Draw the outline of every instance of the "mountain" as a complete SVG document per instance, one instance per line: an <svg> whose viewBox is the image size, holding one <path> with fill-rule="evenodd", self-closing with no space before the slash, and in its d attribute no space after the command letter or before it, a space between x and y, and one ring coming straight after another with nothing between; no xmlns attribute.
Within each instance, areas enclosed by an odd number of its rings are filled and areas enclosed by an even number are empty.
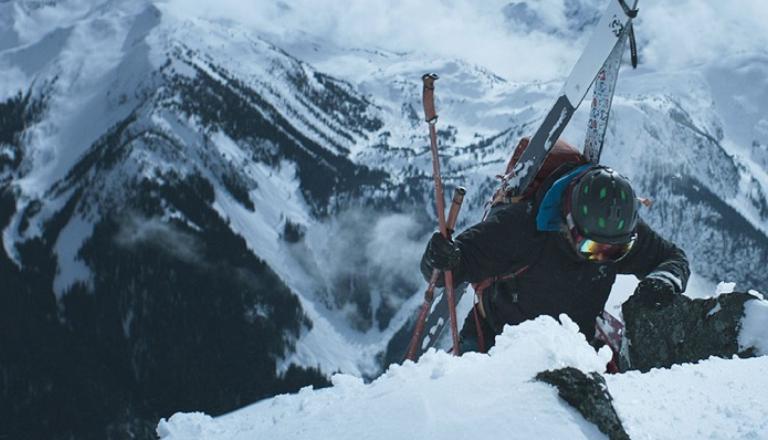
<svg viewBox="0 0 768 440"><path fill-rule="evenodd" d="M376 46L378 28L333 26L371 14L326 4L337 16L323 14L318 7L282 4L246 14L241 6L225 1L213 12L204 2L0 1L0 224L2 228L0 315L0 373L9 380L0 390L0 435L57 438L151 436L157 420L179 411L228 412L262 398L309 385L322 386L335 371L371 379L382 373L386 345L417 308L423 283L416 267L427 236L434 228L431 169L425 126L420 113L420 75L426 70L437 71L438 130L445 185L469 188L459 228L477 221L518 137L532 133L577 55L603 2L493 2L476 8L434 9L436 23L456 23L461 14L484 14L462 25L473 31L492 16L487 34L442 35L467 56L460 56L412 25ZM648 20L638 23L645 62L638 71L622 70L603 161L631 178L640 192L656 201L642 216L663 234L684 247L703 285L730 279L745 288L761 288L768 277L762 269L768 250L768 151L765 140L768 56L751 48L687 65L660 62L659 6L648 7ZM576 144L583 140L586 115L579 112L564 136ZM512 43L519 56L473 50L483 39L493 49ZM402 4L387 12L411 24L410 5ZM403 51L408 37L424 45ZM496 59L509 75L493 73ZM693 297L710 293L688 289Z"/></svg>

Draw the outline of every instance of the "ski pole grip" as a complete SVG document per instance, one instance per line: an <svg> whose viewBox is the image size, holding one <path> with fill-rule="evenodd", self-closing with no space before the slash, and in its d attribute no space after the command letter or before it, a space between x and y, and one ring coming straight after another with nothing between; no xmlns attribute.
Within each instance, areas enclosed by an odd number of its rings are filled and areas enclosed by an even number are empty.
<svg viewBox="0 0 768 440"><path fill-rule="evenodd" d="M462 187L457 187L454 191L451 205L449 211L446 228L450 231L454 231L457 219L464 197L466 193L466 189Z"/></svg>
<svg viewBox="0 0 768 440"><path fill-rule="evenodd" d="M437 74L431 73L427 73L422 76L423 84L423 103L426 123L427 122L432 125L436 123L437 117L434 100L434 82L439 78Z"/></svg>

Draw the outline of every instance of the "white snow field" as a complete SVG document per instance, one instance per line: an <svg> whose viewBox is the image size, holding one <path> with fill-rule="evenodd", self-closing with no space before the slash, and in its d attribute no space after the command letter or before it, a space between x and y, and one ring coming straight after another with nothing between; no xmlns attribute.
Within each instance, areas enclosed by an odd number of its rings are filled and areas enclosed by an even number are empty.
<svg viewBox="0 0 768 440"><path fill-rule="evenodd" d="M418 362L392 366L383 376L368 385L352 375L334 375L332 388L317 390L306 388L296 394L276 396L217 419L200 413L179 413L159 423L157 432L162 440L329 439L404 439L435 440L481 438L528 439L599 439L607 437L557 396L556 388L531 379L540 371L572 366L584 371L601 371L611 353L605 348L597 353L589 346L572 321L563 315L560 323L549 317L543 317L506 329L488 355L473 353L456 358L444 352L430 351ZM765 405L768 394L768 356L748 359L709 359L699 363L654 370L644 374L637 372L605 376L616 409L629 435L634 439L701 439L768 438L768 420L765 416Z"/></svg>

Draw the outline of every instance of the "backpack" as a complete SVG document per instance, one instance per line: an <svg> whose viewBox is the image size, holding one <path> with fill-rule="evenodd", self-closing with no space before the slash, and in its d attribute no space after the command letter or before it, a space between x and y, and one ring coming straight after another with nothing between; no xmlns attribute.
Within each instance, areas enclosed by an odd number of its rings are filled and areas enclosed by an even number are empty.
<svg viewBox="0 0 768 440"><path fill-rule="evenodd" d="M508 178L528 144L529 138L525 137L520 140L507 164L505 173L497 176L501 181L499 188L495 191L483 217L484 221L492 211L510 203L533 202L534 206L538 206L546 191L555 180L569 171L589 163L585 156L573 146L559 138L546 157L540 168L527 188L518 195L515 195L514 189L508 185ZM492 327L497 327L490 316L486 314L487 305L484 294L488 289L496 289L503 285L514 289L518 277L528 270L530 264L517 268L510 273L489 278L472 284L476 298L476 305L473 309L479 346L481 353L486 351L484 336L481 327L478 311Z"/></svg>
<svg viewBox="0 0 768 440"><path fill-rule="evenodd" d="M562 139L558 139L546 157L539 170L527 188L519 195L513 195L514 188L508 186L508 176L512 176L512 171L529 143L529 137L523 137L518 143L506 167L504 174L496 176L501 180L501 185L495 192L490 202L490 208L503 204L532 200L545 181L549 180L554 175L561 175L563 172L556 172L566 165L570 168L589 163L585 156L573 146Z"/></svg>

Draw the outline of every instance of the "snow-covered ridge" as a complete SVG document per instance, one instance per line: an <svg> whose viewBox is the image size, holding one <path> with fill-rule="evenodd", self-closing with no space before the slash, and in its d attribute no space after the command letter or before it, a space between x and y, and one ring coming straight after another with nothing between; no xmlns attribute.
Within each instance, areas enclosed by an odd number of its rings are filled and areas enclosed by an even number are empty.
<svg viewBox="0 0 768 440"><path fill-rule="evenodd" d="M335 375L332 388L319 390L304 389L297 394L278 396L216 419L200 413L180 413L160 422L156 431L162 439L242 439L253 438L292 439L296 438L383 439L397 438L452 439L497 435L502 431L509 439L550 438L596 439L606 437L558 397L555 388L532 380L537 372L571 366L584 371L602 371L610 352L605 348L597 354L586 342L574 324L566 317L561 317L562 325L547 316L515 327L507 327L489 354L469 354L456 358L444 352L428 352L419 362L393 366L371 385L349 375ZM768 389L768 381L762 371L768 364L768 357L748 359L711 359L700 363L655 370L644 374L635 372L606 376L607 388L614 398L613 404L631 438L729 439L734 438L761 438L768 435L768 427L758 403Z"/></svg>

